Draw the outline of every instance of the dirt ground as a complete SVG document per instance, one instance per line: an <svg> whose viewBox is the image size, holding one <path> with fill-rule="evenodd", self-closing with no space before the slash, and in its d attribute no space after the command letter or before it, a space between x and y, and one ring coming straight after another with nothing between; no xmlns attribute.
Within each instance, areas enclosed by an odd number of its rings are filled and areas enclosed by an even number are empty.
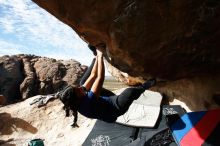
<svg viewBox="0 0 220 146"><path fill-rule="evenodd" d="M65 113L62 107L62 103L58 100L50 101L46 106L39 108L35 105L28 104L35 98L33 97L22 102L2 107L0 107L0 145L9 146L27 146L27 144L30 140L35 138L39 138L43 139L46 146L80 146L86 138L93 127L96 120L92 120L80 115L78 121L79 128L72 128L71 126L73 118L71 117L65 117Z"/></svg>

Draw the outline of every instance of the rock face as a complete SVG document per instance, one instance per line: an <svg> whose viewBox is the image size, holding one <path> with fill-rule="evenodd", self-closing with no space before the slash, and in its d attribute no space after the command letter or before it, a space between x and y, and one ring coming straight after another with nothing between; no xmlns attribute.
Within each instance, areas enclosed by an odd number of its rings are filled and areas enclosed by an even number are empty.
<svg viewBox="0 0 220 146"><path fill-rule="evenodd" d="M105 63L110 74L114 77L119 81L131 86L139 84L145 81L144 80L142 77L133 77L124 72L123 72L116 68L106 61Z"/></svg>
<svg viewBox="0 0 220 146"><path fill-rule="evenodd" d="M5 104L6 102L6 98L2 95L0 95L0 106Z"/></svg>
<svg viewBox="0 0 220 146"><path fill-rule="evenodd" d="M171 104L176 104L176 99L180 101L185 103L192 111L202 110L218 108L220 107L220 80L220 76L199 76L197 77L181 79L175 81L169 82L162 82L158 83L156 87L152 89L155 90L165 95L165 98L167 98Z"/></svg>
<svg viewBox="0 0 220 146"><path fill-rule="evenodd" d="M176 79L191 76L200 73L215 73L220 71L220 52L219 48L220 44L220 32L219 28L220 22L220 2L217 0L201 0L203 1L192 0L188 2L181 0L177 2L160 0L156 1L152 0L144 1L146 0L112 0L96 1L98 0L82 1L66 0L62 1L52 0L48 1L40 0L33 0L39 5L70 26L83 38L90 43L94 45L101 43L105 43L108 49L112 64L121 70L132 75L147 77L147 74L153 76L165 79Z"/></svg>
<svg viewBox="0 0 220 146"><path fill-rule="evenodd" d="M10 101L14 100L22 98L21 97L20 91L19 87L22 82L24 78L24 76L22 72L22 61L20 58L16 57L2 56L4 57L0 57L0 94L4 95L7 99L7 101Z"/></svg>
<svg viewBox="0 0 220 146"><path fill-rule="evenodd" d="M107 48L107 54L106 58L108 62L121 71L131 76L147 79L151 77L155 77L167 82L163 89L168 89L163 93L167 93L172 90L173 93L178 93L179 97L174 97L185 100L181 95L187 95L186 101L194 101L204 93L205 102L212 105L212 98L220 89L215 87L219 84L220 62L220 40L220 31L219 27L220 23L220 2L217 0L203 0L199 1L195 0L188 1L182 0L177 1L149 0L104 0L100 1L94 0L87 1L65 0L61 1L53 0L48 1L40 0L32 0L40 6L71 27L78 33L80 37L90 44L95 45L102 43L106 44ZM198 105L194 102L189 105L197 105L195 109L207 108L204 106ZM197 87L201 83L200 79L203 81L207 79L207 83L203 84L201 88ZM192 82L192 86L199 90L189 89L188 82ZM169 84L175 84L180 88L171 89ZM198 91L200 95L197 96ZM215 91L211 88L214 87Z"/></svg>
<svg viewBox="0 0 220 146"><path fill-rule="evenodd" d="M6 97L8 103L22 98L25 99L35 95L42 94L41 95L54 93L58 91L67 84L71 85L75 85L79 83L79 80L87 67L82 65L78 62L74 60L65 61L48 58L29 55L16 55L14 56L6 56L0 57L0 85L1 83L0 93Z"/></svg>

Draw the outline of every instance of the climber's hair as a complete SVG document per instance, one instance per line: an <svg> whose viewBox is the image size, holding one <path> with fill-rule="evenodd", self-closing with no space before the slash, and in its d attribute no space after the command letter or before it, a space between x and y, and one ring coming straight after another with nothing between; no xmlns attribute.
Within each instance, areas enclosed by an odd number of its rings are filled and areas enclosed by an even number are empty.
<svg viewBox="0 0 220 146"><path fill-rule="evenodd" d="M71 112L74 117L74 121L72 125L70 126L74 127L78 127L77 123L78 117L77 106L78 108L78 102L76 97L77 93L76 95L77 90L75 89L78 87L67 86L62 92L60 96L60 99L64 105L63 109L64 109L66 113L66 117L69 117Z"/></svg>

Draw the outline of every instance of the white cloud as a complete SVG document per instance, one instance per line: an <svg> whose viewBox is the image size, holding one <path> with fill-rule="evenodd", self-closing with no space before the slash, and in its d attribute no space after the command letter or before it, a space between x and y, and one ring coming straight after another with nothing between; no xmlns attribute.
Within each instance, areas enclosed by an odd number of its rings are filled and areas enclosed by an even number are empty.
<svg viewBox="0 0 220 146"><path fill-rule="evenodd" d="M13 23L12 25L11 21L8 21L4 18L2 18L0 23L4 25L5 31L10 33L13 32L14 27L13 29Z"/></svg>
<svg viewBox="0 0 220 146"><path fill-rule="evenodd" d="M9 55L20 54L22 53L19 48L23 48L25 47L17 44L13 44L0 40L0 45L1 47L0 52L0 56L7 55L5 54Z"/></svg>
<svg viewBox="0 0 220 146"><path fill-rule="evenodd" d="M30 0L0 0L0 56L4 55L23 54L31 54L59 59L74 59L78 61L82 64L89 65L93 57L92 53L89 50L86 43L80 39L78 35L68 26L60 21L50 14L43 9L38 7L37 5Z"/></svg>
<svg viewBox="0 0 220 146"><path fill-rule="evenodd" d="M63 50L67 52L72 51L78 52L79 51L88 51L86 43L82 41L79 37L70 27L66 25L61 22L44 10L29 0L14 0L13 2L10 0L0 0L0 8L2 15L0 18L0 27L2 27L5 33L16 35L19 40L24 40L32 42L39 44L45 48L48 46L52 46L54 48L58 48Z"/></svg>

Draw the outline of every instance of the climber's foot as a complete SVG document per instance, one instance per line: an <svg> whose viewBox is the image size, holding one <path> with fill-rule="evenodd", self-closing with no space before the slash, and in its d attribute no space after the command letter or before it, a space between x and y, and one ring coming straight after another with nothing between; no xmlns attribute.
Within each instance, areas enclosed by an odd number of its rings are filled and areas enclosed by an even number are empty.
<svg viewBox="0 0 220 146"><path fill-rule="evenodd" d="M156 83L156 79L149 79L149 80L143 83L142 86L145 90L146 90L155 85Z"/></svg>

